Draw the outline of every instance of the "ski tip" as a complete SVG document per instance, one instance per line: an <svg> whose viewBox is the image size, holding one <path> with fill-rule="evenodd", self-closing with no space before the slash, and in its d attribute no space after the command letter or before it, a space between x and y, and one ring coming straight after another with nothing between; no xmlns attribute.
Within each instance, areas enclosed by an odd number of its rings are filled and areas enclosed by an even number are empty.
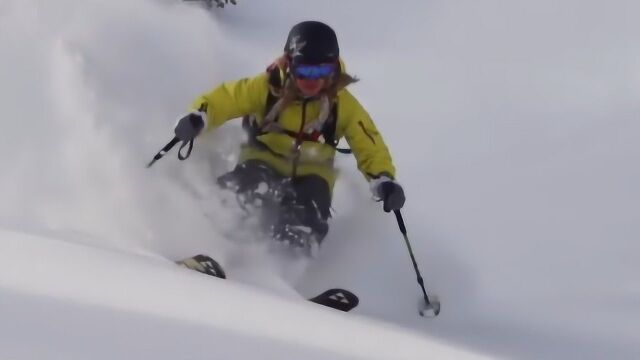
<svg viewBox="0 0 640 360"><path fill-rule="evenodd" d="M208 275L216 277L223 279L226 279L226 275L225 272L218 262L206 255L200 254L195 256L181 260L176 262L177 264L202 273Z"/></svg>
<svg viewBox="0 0 640 360"><path fill-rule="evenodd" d="M348 312L358 306L359 302L359 298L355 294L350 291L343 289L337 288L333 288L328 290L317 296L308 300L317 304L323 305L331 308L345 312Z"/></svg>

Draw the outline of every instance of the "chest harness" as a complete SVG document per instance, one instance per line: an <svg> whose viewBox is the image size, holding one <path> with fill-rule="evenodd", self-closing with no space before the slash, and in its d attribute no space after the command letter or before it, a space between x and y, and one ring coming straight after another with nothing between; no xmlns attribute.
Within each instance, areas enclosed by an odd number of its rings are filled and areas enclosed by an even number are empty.
<svg viewBox="0 0 640 360"><path fill-rule="evenodd" d="M277 94L281 94L284 86L280 68L274 66L267 70L269 75L269 90L266 98L265 115L261 125L254 115L244 115L242 126L248 134L248 144L269 151L268 146L260 141L258 137L269 132L282 133L294 138L295 142L292 150L293 154L293 174L295 178L299 161L301 148L303 141L311 141L330 145L339 152L347 154L352 153L350 149L337 148L338 142L335 135L336 130L338 107L337 101L329 99L327 95L323 95L319 98L320 104L320 112L318 118L307 122L306 115L307 104L313 99L302 99L302 110L300 127L297 132L285 129L278 123L279 114L283 110L284 100Z"/></svg>

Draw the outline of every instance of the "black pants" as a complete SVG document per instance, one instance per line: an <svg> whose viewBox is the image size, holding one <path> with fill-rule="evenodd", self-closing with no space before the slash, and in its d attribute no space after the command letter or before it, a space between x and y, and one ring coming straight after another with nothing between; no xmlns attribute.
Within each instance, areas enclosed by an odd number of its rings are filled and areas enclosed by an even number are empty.
<svg viewBox="0 0 640 360"><path fill-rule="evenodd" d="M306 227L320 244L328 232L328 225L327 221L330 216L331 192L328 183L321 177L317 175L298 176L293 178L286 178L279 174L266 163L258 160L249 160L236 166L234 170L218 178L218 183L221 187L234 190L237 194L242 195L243 201L249 202L260 201L262 216L265 226L275 239L298 241L290 238L298 236L292 233L294 228Z"/></svg>

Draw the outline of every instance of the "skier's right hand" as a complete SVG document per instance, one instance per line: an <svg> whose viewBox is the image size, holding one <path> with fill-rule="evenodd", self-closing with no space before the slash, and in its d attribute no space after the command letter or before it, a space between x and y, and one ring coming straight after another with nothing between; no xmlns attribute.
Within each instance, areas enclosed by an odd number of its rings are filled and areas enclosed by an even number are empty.
<svg viewBox="0 0 640 360"><path fill-rule="evenodd" d="M186 115L178 120L176 124L174 129L175 135L178 139L184 142L187 142L195 139L206 126L207 114L203 111L195 111Z"/></svg>

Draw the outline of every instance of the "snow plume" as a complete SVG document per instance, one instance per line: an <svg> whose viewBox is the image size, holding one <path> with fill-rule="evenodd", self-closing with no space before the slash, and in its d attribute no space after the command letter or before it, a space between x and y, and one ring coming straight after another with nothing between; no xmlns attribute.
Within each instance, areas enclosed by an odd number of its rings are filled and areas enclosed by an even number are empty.
<svg viewBox="0 0 640 360"><path fill-rule="evenodd" d="M3 114L1 151L6 154L1 187L3 201L0 209L3 226L30 230L117 248L163 248L168 252L203 241L202 234L211 234L207 242L214 240L217 232L211 222L203 218L202 210L185 201L185 192L200 193L213 190L211 184L203 181L207 166L178 166L170 161L147 171L143 166L171 136L175 116L186 111L186 106L194 95L210 87L216 76L211 65L216 55L210 43L204 43L200 34L209 33L208 41L220 42L216 48L224 47L224 40L218 39L216 25L205 12L192 7L155 4L149 1L134 2L72 1L48 2L27 0L3 2L0 12L0 43L4 49L0 69Z"/></svg>
<svg viewBox="0 0 640 360"><path fill-rule="evenodd" d="M2 44L14 50L2 59L2 83L16 83L15 87L3 86L3 113L6 120L1 125L9 141L1 145L4 152L15 154L4 163L8 170L2 180L3 201L0 217L3 226L124 251L174 258L186 257L198 252L213 253L224 264L236 264L256 270L258 266L296 278L305 266L298 263L291 268L278 266L279 255L264 255L264 244L241 248L246 261L237 255L235 245L224 241L236 232L239 211L229 194L219 194L214 179L231 168L242 134L238 125L231 125L200 138L189 161L176 161L177 146L149 170L145 166L155 153L173 137L173 126L197 94L208 90L220 81L240 76L238 68L257 73L265 67L261 58L247 66L245 44L225 39L227 34L205 9L176 2L77 1L69 0L54 3L38 1L11 1L4 6ZM266 62L273 57L273 52L262 57ZM268 283L268 279L246 281ZM271 286L282 287L280 280Z"/></svg>

